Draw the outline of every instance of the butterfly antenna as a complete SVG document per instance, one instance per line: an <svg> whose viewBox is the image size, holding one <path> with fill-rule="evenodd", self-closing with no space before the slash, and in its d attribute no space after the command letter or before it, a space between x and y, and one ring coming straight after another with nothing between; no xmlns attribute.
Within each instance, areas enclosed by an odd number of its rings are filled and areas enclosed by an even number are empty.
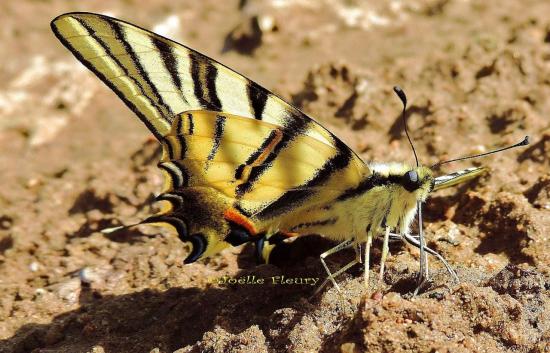
<svg viewBox="0 0 550 353"><path fill-rule="evenodd" d="M401 100L403 105L402 118L405 132L412 149L415 159L417 168L419 165L419 163L416 151L409 134L407 126L406 117L406 113L405 115L407 104L407 98L403 90L398 86L394 86L393 89L396 94L400 99Z"/></svg>
<svg viewBox="0 0 550 353"><path fill-rule="evenodd" d="M445 164L457 161L482 157L488 155L500 152L510 149L518 147L525 146L529 144L529 136L525 136L523 140L513 145L501 148L491 151L484 153L463 157L458 158L439 162L431 166L431 168L438 167L444 164Z"/></svg>

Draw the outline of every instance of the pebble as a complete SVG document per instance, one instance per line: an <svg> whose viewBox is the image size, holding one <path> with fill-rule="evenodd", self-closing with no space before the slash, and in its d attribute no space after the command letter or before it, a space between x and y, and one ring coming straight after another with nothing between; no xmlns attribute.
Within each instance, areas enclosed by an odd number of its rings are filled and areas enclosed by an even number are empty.
<svg viewBox="0 0 550 353"><path fill-rule="evenodd" d="M83 267L79 272L79 277L82 282L88 284L96 283L101 282L103 281L103 277L101 273L97 269L90 267Z"/></svg>
<svg viewBox="0 0 550 353"><path fill-rule="evenodd" d="M39 270L40 266L38 262L34 261L30 263L29 268L31 272L35 272Z"/></svg>
<svg viewBox="0 0 550 353"><path fill-rule="evenodd" d="M275 19L271 16L263 15L265 16L260 16L259 21L259 26L262 32L269 32L273 31L276 27Z"/></svg>
<svg viewBox="0 0 550 353"><path fill-rule="evenodd" d="M69 280L58 285L55 292L60 298L65 300L72 304L77 302L80 294L81 284L81 280L77 278L73 278Z"/></svg>
<svg viewBox="0 0 550 353"><path fill-rule="evenodd" d="M342 353L355 353L359 351L357 350L356 349L356 344L352 342L348 342L346 343L345 343L340 346L341 352Z"/></svg>

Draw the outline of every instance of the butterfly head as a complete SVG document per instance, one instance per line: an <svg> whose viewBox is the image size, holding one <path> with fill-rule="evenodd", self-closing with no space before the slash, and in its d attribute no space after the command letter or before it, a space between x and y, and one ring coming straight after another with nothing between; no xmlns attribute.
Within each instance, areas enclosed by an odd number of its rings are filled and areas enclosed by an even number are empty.
<svg viewBox="0 0 550 353"><path fill-rule="evenodd" d="M433 172L429 167L422 166L414 167L401 163L370 163L369 167L379 179L380 184L391 185L401 189L404 193L399 193L400 197L411 197L419 201L424 201L433 189L435 184L435 180Z"/></svg>
<svg viewBox="0 0 550 353"><path fill-rule="evenodd" d="M400 183L403 188L409 192L416 192L426 196L433 189L434 183L434 178L431 169L421 166L419 167L413 168L405 172L401 177ZM426 197L422 197L423 200Z"/></svg>

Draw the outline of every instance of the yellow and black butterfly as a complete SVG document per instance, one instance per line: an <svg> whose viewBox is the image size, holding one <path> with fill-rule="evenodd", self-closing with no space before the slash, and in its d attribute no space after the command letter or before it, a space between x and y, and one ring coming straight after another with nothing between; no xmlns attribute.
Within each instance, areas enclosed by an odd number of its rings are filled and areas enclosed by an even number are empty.
<svg viewBox="0 0 550 353"><path fill-rule="evenodd" d="M50 25L58 39L86 66L117 94L159 140L163 148L163 155L158 165L165 175L165 188L157 199L163 202L162 212L139 223L167 225L174 229L182 241L191 242L193 249L184 262L189 263L215 254L225 248L251 242L256 244L259 258L267 262L272 249L285 240L300 234L318 233L341 244L322 254L321 259L331 281L338 287L333 277L359 262L364 262L366 283L368 283L370 245L374 236L385 234L380 274L382 275L390 236L397 236L421 249L421 282L427 278L427 265L424 250L442 259L452 275L457 276L440 255L425 246L421 230L419 238L408 234L411 222L430 192L468 180L481 174L486 169L479 167L466 169L449 175L434 177L431 168L420 166L412 167L401 163L367 164L338 138L311 118L264 88L217 62L185 46L126 22L99 14L85 13L68 13L55 18ZM324 261L325 256L352 245L360 254L361 244L366 244L364 254L334 274L330 272ZM406 97L400 89L395 89L399 96L406 107Z"/></svg>

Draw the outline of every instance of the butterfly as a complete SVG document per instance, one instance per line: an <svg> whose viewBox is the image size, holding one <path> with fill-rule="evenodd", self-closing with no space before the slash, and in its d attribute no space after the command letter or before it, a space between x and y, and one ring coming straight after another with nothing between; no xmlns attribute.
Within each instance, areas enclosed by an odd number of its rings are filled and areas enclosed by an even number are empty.
<svg viewBox="0 0 550 353"><path fill-rule="evenodd" d="M428 276L426 252L442 260L451 274L457 276L440 254L425 246L421 226L421 205L431 192L469 180L486 171L484 167L475 167L436 177L433 168L419 165L411 166L401 163L366 163L335 135L307 115L264 88L214 60L192 49L132 24L100 14L76 12L61 15L52 21L51 28L61 43L118 95L146 126L162 145L162 156L158 165L165 177L165 186L156 200L161 202L161 211L138 223L163 225L173 229L181 240L192 244L192 249L183 263L190 263L213 255L228 247L254 242L258 258L267 263L274 247L303 234L320 234L340 244L320 255L328 279L339 289L334 277L361 261L365 268L365 283L368 284L370 247L375 236L384 235L379 281L383 275L390 237L397 237L420 248L421 269L418 289ZM329 255L348 247L356 248L356 259L332 274L323 260ZM411 223L418 212L420 229L419 236L409 235ZM406 97L402 90L396 89L406 111ZM360 253L364 243L364 258Z"/></svg>

